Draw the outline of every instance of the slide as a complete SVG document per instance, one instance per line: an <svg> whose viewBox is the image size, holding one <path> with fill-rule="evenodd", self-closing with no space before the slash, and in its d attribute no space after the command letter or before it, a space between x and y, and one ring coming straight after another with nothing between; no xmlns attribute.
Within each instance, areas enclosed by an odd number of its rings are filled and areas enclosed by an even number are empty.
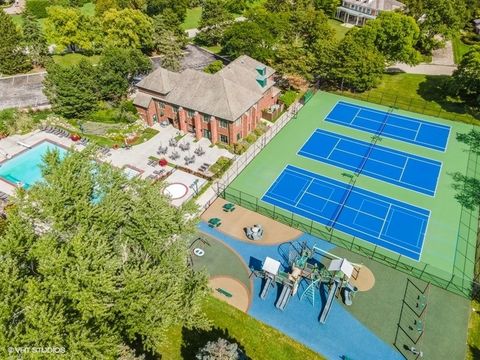
<svg viewBox="0 0 480 360"><path fill-rule="evenodd" d="M326 303L321 313L319 322L323 324L326 322L327 318L332 306L334 297L337 290L340 284L340 280L334 280L334 284L331 286Z"/></svg>
<svg viewBox="0 0 480 360"><path fill-rule="evenodd" d="M283 285L282 291L276 305L277 308L283 311L285 308L288 302L292 292L292 288L290 285L286 284Z"/></svg>
<svg viewBox="0 0 480 360"><path fill-rule="evenodd" d="M260 296L263 301L267 296L268 292L273 280L271 277L266 277L265 279L265 283L262 289L261 294Z"/></svg>

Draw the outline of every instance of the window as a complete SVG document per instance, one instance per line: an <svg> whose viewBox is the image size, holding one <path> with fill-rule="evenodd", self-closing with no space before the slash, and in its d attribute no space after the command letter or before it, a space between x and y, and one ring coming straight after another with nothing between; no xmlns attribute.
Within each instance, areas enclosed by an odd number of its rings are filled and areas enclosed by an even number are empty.
<svg viewBox="0 0 480 360"><path fill-rule="evenodd" d="M228 122L225 120L221 120L219 121L220 127L224 128L228 128Z"/></svg>
<svg viewBox="0 0 480 360"><path fill-rule="evenodd" d="M224 135L220 135L220 141L223 143L227 143L228 145L228 136Z"/></svg>
<svg viewBox="0 0 480 360"><path fill-rule="evenodd" d="M179 109L177 106L172 106L172 109L175 114L177 114Z"/></svg>
<svg viewBox="0 0 480 360"><path fill-rule="evenodd" d="M211 116L209 115L203 114L202 117L203 117L203 121L207 123L210 122L211 118Z"/></svg>
<svg viewBox="0 0 480 360"><path fill-rule="evenodd" d="M211 132L209 130L205 129L203 129L203 136L208 139L211 140Z"/></svg>
<svg viewBox="0 0 480 360"><path fill-rule="evenodd" d="M237 140L238 142L241 138L241 133L237 133Z"/></svg>
<svg viewBox="0 0 480 360"><path fill-rule="evenodd" d="M158 121L157 115L155 113L153 116L153 123L157 123Z"/></svg>
<svg viewBox="0 0 480 360"><path fill-rule="evenodd" d="M165 104L161 102L158 102L158 105L160 109L164 109L165 108Z"/></svg>
<svg viewBox="0 0 480 360"><path fill-rule="evenodd" d="M189 118L193 118L194 116L194 111L192 110L187 110L187 115Z"/></svg>

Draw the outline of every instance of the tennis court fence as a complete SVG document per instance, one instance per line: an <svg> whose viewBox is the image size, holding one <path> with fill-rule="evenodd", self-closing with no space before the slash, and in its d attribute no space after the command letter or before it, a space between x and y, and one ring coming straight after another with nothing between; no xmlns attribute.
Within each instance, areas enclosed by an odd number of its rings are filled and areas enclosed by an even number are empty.
<svg viewBox="0 0 480 360"><path fill-rule="evenodd" d="M383 92L378 90L363 92L357 92L339 89L340 90L332 90L331 88L327 88L326 90L340 95L377 104L400 109L417 113L454 121L458 121L470 124L478 124L480 121L480 112L472 109L465 105L453 103L448 105L452 110L448 111L440 106L436 106L427 101L412 97L407 97L388 92Z"/></svg>
<svg viewBox="0 0 480 360"><path fill-rule="evenodd" d="M453 274L448 271L434 267L432 265L420 262L416 262L404 256L391 253L387 255L387 251L377 245L369 244L354 236L349 236L341 235L334 229L330 232L322 225L314 221L302 217L294 213L260 201L259 198L230 186L222 191L220 196L227 201L235 203L240 206L271 218L284 224L319 238L330 242L338 246L359 254L424 281L462 296L469 298L474 296L473 292L477 287L472 277L467 274Z"/></svg>

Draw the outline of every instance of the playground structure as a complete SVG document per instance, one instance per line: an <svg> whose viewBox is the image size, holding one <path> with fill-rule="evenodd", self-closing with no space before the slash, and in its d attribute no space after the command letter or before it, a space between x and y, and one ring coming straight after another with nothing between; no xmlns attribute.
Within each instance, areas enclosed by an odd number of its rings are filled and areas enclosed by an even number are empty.
<svg viewBox="0 0 480 360"><path fill-rule="evenodd" d="M330 312L335 297L342 291L342 297L345 305L350 306L353 302L353 296L357 292L357 288L349 282L350 279L354 273L360 271L355 266L346 259L338 258L331 260L328 268L324 267L319 267L319 262L313 259L317 253L325 257L325 252L321 249L314 246L310 249L304 242L300 252L295 251L289 253L289 262L290 272L280 271L281 263L267 256L264 262L261 270L254 273L265 280L259 297L263 300L267 297L270 288L277 286L282 286L282 290L275 304L276 308L283 311L286 307L291 297L296 295L300 284L304 279L308 284L300 297L300 301L306 298L314 305L317 292L322 291L323 284L329 286L328 296L324 307L321 312L319 321L324 325Z"/></svg>

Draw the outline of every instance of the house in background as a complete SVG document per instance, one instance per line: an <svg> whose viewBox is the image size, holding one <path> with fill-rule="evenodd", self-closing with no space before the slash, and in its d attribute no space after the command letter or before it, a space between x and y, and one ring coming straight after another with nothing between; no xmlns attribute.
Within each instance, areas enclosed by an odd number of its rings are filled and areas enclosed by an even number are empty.
<svg viewBox="0 0 480 360"><path fill-rule="evenodd" d="M399 1L393 0L342 0L340 5L337 9L335 17L345 23L361 26L364 25L367 20L374 19L383 11L392 11L398 9L402 9L406 6Z"/></svg>
<svg viewBox="0 0 480 360"><path fill-rule="evenodd" d="M167 120L175 127L184 132L194 134L197 139L204 137L209 139L213 143L233 144L244 138L257 127L262 115L262 111L267 110L277 103L280 90L274 86L273 76L275 71L271 68L247 56L241 56L214 74L210 74L195 70L188 69L179 73L160 68L151 73L136 85L138 90L134 103L139 113L148 125Z"/></svg>
<svg viewBox="0 0 480 360"><path fill-rule="evenodd" d="M473 24L475 33L480 35L480 18L478 19L473 20Z"/></svg>

